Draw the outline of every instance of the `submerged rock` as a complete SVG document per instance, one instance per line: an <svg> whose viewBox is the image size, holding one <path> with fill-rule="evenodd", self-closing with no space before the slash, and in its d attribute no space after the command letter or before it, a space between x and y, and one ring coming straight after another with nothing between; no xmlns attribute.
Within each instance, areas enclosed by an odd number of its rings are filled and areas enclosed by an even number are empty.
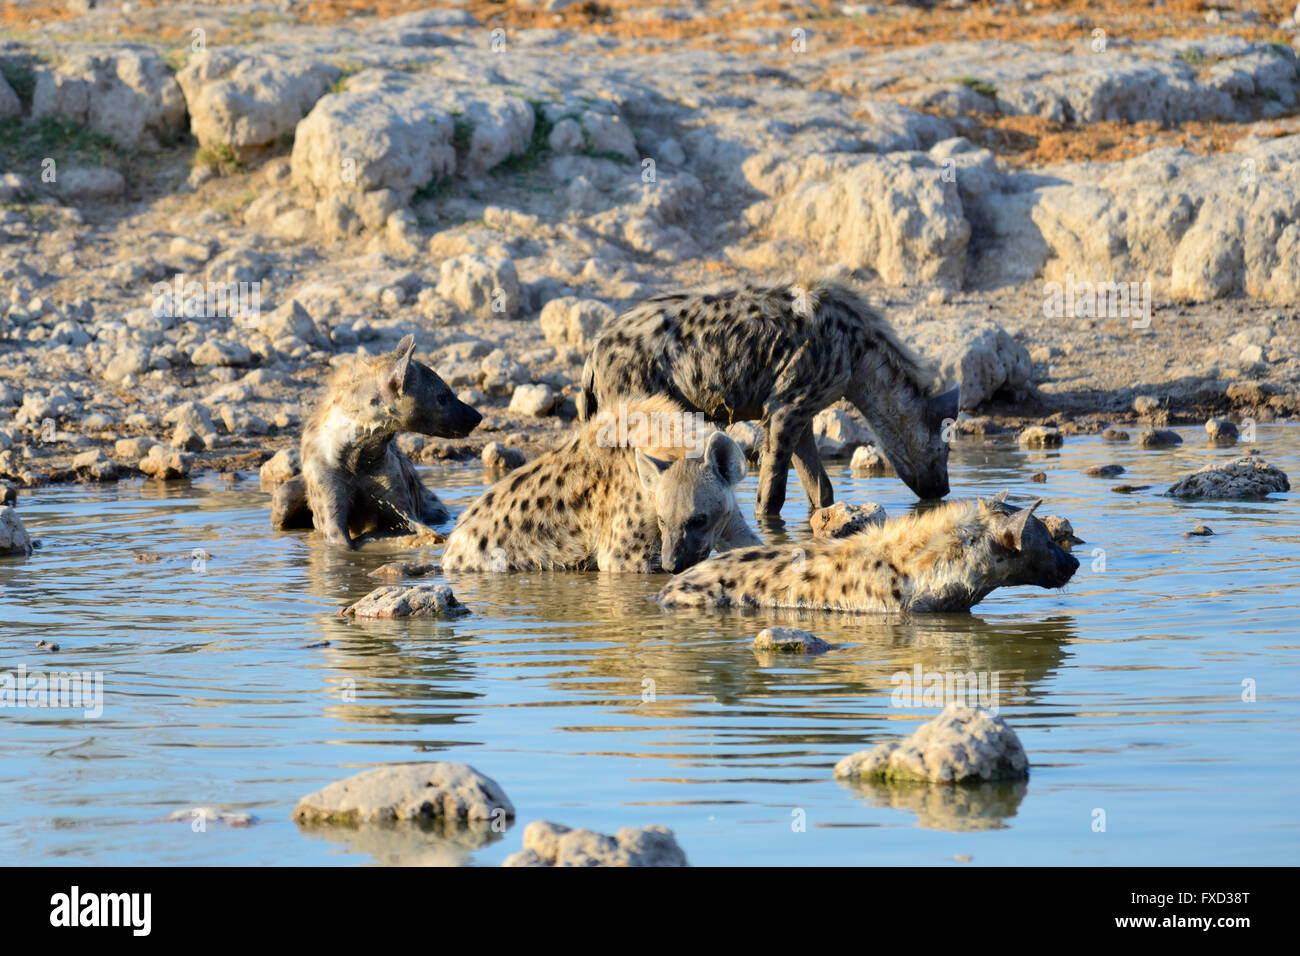
<svg viewBox="0 0 1300 956"><path fill-rule="evenodd" d="M886 513L881 505L874 503L860 505L838 502L830 506L817 510L810 517L810 524L815 538L839 538L848 537L870 526L884 524L887 519Z"/></svg>
<svg viewBox="0 0 1300 956"><path fill-rule="evenodd" d="M1286 473L1255 456L1248 455L1237 458L1222 464L1211 464L1181 479L1166 491L1167 496L1179 498L1208 498L1240 500L1262 498L1273 492L1286 492L1291 489Z"/></svg>
<svg viewBox="0 0 1300 956"><path fill-rule="evenodd" d="M422 577L438 571L439 565L428 563L402 562L394 562L385 564L369 572L367 576L378 577Z"/></svg>
<svg viewBox="0 0 1300 956"><path fill-rule="evenodd" d="M1100 466L1093 466L1087 469L1085 474L1090 477L1102 477L1106 478L1119 476L1125 472L1125 468L1116 464L1109 464Z"/></svg>
<svg viewBox="0 0 1300 956"><path fill-rule="evenodd" d="M1112 427L1108 427L1102 431L1102 439L1111 442L1126 442L1130 440L1129 432Z"/></svg>
<svg viewBox="0 0 1300 956"><path fill-rule="evenodd" d="M1212 536L1215 534L1210 527L1205 525L1197 525L1190 531L1184 533L1184 537L1203 536Z"/></svg>
<svg viewBox="0 0 1300 956"><path fill-rule="evenodd" d="M2 506L0 510L0 556L27 556L32 554L33 547L29 536L15 509L11 506Z"/></svg>
<svg viewBox="0 0 1300 956"><path fill-rule="evenodd" d="M1207 420L1205 427L1209 441L1218 444L1233 444L1239 439L1239 432L1235 424L1226 418L1217 417Z"/></svg>
<svg viewBox="0 0 1300 956"><path fill-rule="evenodd" d="M209 823L217 823L232 827L241 828L251 826L257 822L257 818L250 813L239 811L232 811L211 807L194 807L174 811L163 818L167 822L184 822L192 824L197 821L202 821L203 826Z"/></svg>
<svg viewBox="0 0 1300 956"><path fill-rule="evenodd" d="M1024 429L1017 438L1020 445L1033 448L1051 448L1060 447L1063 443L1063 437L1059 429L1054 426L1033 425Z"/></svg>
<svg viewBox="0 0 1300 956"><path fill-rule="evenodd" d="M396 585L382 586L372 591L356 602L342 609L340 614L364 618L389 618L410 617L461 616L471 612L456 598L448 585L438 584Z"/></svg>
<svg viewBox="0 0 1300 956"><path fill-rule="evenodd" d="M954 704L949 706L936 718L922 725L911 738L901 742L889 742L844 758L834 767L834 776L845 778L870 778L885 782L918 781L954 783L1018 779L1028 775L1029 762L1017 735L1002 719L981 708L972 708Z"/></svg>
<svg viewBox="0 0 1300 956"><path fill-rule="evenodd" d="M292 819L299 824L354 827L408 823L431 823L435 821L464 824L515 818L514 807L497 783L468 765L446 762L426 762L418 764L375 768L331 784L302 798L293 811Z"/></svg>
<svg viewBox="0 0 1300 956"><path fill-rule="evenodd" d="M1041 518L1053 541L1060 546L1068 549L1071 545L1086 543L1076 536L1069 520L1059 516L1048 515Z"/></svg>
<svg viewBox="0 0 1300 956"><path fill-rule="evenodd" d="M830 650L833 646L809 632L793 628L779 627L771 627L760 632L755 638L752 646L755 651L818 654Z"/></svg>
<svg viewBox="0 0 1300 956"><path fill-rule="evenodd" d="M1150 429L1139 433L1138 440L1140 447L1147 448L1173 447L1182 444L1182 439L1175 431L1163 429Z"/></svg>
<svg viewBox="0 0 1300 956"><path fill-rule="evenodd" d="M640 828L624 827L611 837L588 829L572 829L545 821L536 821L525 827L522 851L506 858L503 867L587 867L610 866L641 867L682 867L690 865L670 830L657 825Z"/></svg>
<svg viewBox="0 0 1300 956"><path fill-rule="evenodd" d="M526 459L524 453L518 449L508 447L500 442L491 442L484 446L482 453L482 461L485 468L495 472L504 473L508 472L523 465Z"/></svg>
<svg viewBox="0 0 1300 956"><path fill-rule="evenodd" d="M850 469L855 476L887 476L895 474L895 470L886 457L873 445L865 445L856 448L850 462Z"/></svg>

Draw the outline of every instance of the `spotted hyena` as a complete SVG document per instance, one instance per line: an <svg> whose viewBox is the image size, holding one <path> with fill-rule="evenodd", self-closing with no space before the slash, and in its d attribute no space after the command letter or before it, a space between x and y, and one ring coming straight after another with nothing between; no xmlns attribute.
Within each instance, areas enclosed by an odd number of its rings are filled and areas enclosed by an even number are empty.
<svg viewBox="0 0 1300 956"><path fill-rule="evenodd" d="M844 539L817 539L793 546L746 548L717 556L682 574L659 592L658 599L663 606L777 607L876 612L966 612L997 587L1025 585L1062 588L1076 572L1080 562L1054 542L1045 525L1032 515L1039 502L1020 510L996 500L952 503L868 529Z"/></svg>
<svg viewBox="0 0 1300 956"><path fill-rule="evenodd" d="M579 401L579 416L586 419L626 394L663 394L719 423L761 419L764 430L757 504L758 515L778 515L784 502L787 476L792 459L814 510L833 504L833 491L819 457L811 425L814 415L843 396L862 412L899 477L921 498L942 498L949 490L943 423L958 414L957 390L932 396L933 376L898 338L891 326L846 283L823 280L812 283L657 296L621 314L601 332L587 361Z"/></svg>
<svg viewBox="0 0 1300 956"><path fill-rule="evenodd" d="M482 421L479 413L459 400L434 371L414 359L415 338L408 334L391 354L359 362L335 376L320 404L305 426L301 441L302 474L277 488L272 504L272 523L276 528L301 527L311 521L329 543L353 548L355 537L373 531L411 533L450 517L442 503L420 480L412 463L392 442L397 433L410 431L439 437L464 437Z"/></svg>
<svg viewBox="0 0 1300 956"><path fill-rule="evenodd" d="M500 479L466 510L449 536L442 560L444 571L533 570L680 571L706 558L713 551L761 543L741 515L734 490L747 471L743 451L722 431L679 426L691 420L683 410L663 398L630 402L584 425L562 445ZM666 431L640 430L647 423L665 423ZM630 418L638 428L620 428Z"/></svg>

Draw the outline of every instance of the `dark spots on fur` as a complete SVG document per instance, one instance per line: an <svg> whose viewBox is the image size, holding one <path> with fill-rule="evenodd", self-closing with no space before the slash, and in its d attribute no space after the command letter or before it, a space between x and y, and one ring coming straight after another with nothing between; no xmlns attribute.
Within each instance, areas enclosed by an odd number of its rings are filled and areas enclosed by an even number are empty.
<svg viewBox="0 0 1300 956"><path fill-rule="evenodd" d="M841 584L840 592L841 596L847 596L849 593L849 583L845 582Z"/></svg>
<svg viewBox="0 0 1300 956"><path fill-rule="evenodd" d="M521 514L525 514L528 512L530 505L530 501L526 499L522 499L516 503L516 508Z"/></svg>
<svg viewBox="0 0 1300 956"><path fill-rule="evenodd" d="M482 552L486 552L488 548L488 539L485 535L480 537L478 544L479 550Z"/></svg>
<svg viewBox="0 0 1300 956"><path fill-rule="evenodd" d="M879 559L875 561L874 566L875 569L878 570L882 568L884 563L883 560Z"/></svg>
<svg viewBox="0 0 1300 956"><path fill-rule="evenodd" d="M538 498L535 503L535 507L539 510L544 512L551 509L552 505L551 497L544 495Z"/></svg>
<svg viewBox="0 0 1300 956"><path fill-rule="evenodd" d="M902 597L902 591L896 587L891 590L891 593L894 599L901 601Z"/></svg>
<svg viewBox="0 0 1300 956"><path fill-rule="evenodd" d="M533 533L535 526L535 522L531 519L524 519L519 525L520 532L524 535L530 535Z"/></svg>
<svg viewBox="0 0 1300 956"><path fill-rule="evenodd" d="M525 479L526 475L521 473L516 475L512 480L509 486L509 491L513 493L517 491L519 487Z"/></svg>
<svg viewBox="0 0 1300 956"><path fill-rule="evenodd" d="M495 498L495 491L488 491L484 496L481 503L485 506L490 506Z"/></svg>
<svg viewBox="0 0 1300 956"><path fill-rule="evenodd" d="M743 563L749 563L760 559L764 555L760 552L756 551L747 551L739 556L738 560Z"/></svg>

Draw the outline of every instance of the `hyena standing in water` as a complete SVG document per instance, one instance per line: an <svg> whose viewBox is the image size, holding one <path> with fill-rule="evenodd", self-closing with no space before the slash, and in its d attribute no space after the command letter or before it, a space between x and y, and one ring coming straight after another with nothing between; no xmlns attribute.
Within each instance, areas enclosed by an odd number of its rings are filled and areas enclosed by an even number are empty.
<svg viewBox="0 0 1300 956"><path fill-rule="evenodd" d="M965 612L998 587L1021 585L1062 588L1078 569L1079 561L1054 542L1046 526L1032 514L1040 502L1021 510L997 500L947 503L922 515L911 515L842 539L821 539L782 548L746 548L715 557L680 575L658 593L662 606L771 607L870 612Z"/></svg>
<svg viewBox="0 0 1300 956"><path fill-rule="evenodd" d="M762 543L741 515L734 490L747 472L743 451L724 432L691 426L691 416L669 400L659 397L608 409L558 447L500 479L464 512L447 540L441 563L445 571L584 570L643 572L680 571L706 558L713 551Z"/></svg>
<svg viewBox="0 0 1300 956"><path fill-rule="evenodd" d="M808 284L656 296L620 315L601 332L585 365L578 407L583 420L627 394L662 394L718 423L761 419L764 431L756 512L761 516L778 515L783 505L791 458L814 510L833 504L833 492L817 450L812 428L813 416L843 396L862 412L899 477L921 498L942 498L949 490L944 422L958 414L958 390L931 396L932 376L900 341L890 325L847 284L824 280Z"/></svg>
<svg viewBox="0 0 1300 956"><path fill-rule="evenodd" d="M355 547L354 537L374 531L408 533L427 531L429 524L444 521L450 516L438 497L422 484L411 461L392 442L399 432L417 432L432 436L458 438L468 434L482 421L479 412L460 401L434 371L412 358L416 340L408 334L391 354L359 362L334 377L324 397L304 429L301 441L302 474L277 488L272 503L272 525L278 529L314 524L330 544Z"/></svg>

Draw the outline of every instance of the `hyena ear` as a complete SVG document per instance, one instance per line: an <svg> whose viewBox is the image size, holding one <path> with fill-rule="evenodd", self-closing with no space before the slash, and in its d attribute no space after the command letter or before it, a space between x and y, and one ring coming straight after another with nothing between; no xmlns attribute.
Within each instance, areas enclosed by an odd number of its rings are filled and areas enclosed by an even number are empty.
<svg viewBox="0 0 1300 956"><path fill-rule="evenodd" d="M1013 551L1021 551L1024 532L1033 513L1043 501L1037 498L1031 505L1014 513L1010 518L1009 523L1002 535L1002 542L1004 546Z"/></svg>
<svg viewBox="0 0 1300 956"><path fill-rule="evenodd" d="M737 443L723 432L719 431L710 435L705 447L704 456L707 463L712 466L727 484L733 486L740 483L746 475L747 466L744 454Z"/></svg>
<svg viewBox="0 0 1300 956"><path fill-rule="evenodd" d="M415 338L411 333L402 338L395 350L388 357L388 366L384 373L383 382L385 391L397 396L402 395L415 347Z"/></svg>
<svg viewBox="0 0 1300 956"><path fill-rule="evenodd" d="M648 491L653 491L657 486L661 476L671 466L671 462L653 458L640 449L637 449L635 455L637 470L642 487Z"/></svg>

